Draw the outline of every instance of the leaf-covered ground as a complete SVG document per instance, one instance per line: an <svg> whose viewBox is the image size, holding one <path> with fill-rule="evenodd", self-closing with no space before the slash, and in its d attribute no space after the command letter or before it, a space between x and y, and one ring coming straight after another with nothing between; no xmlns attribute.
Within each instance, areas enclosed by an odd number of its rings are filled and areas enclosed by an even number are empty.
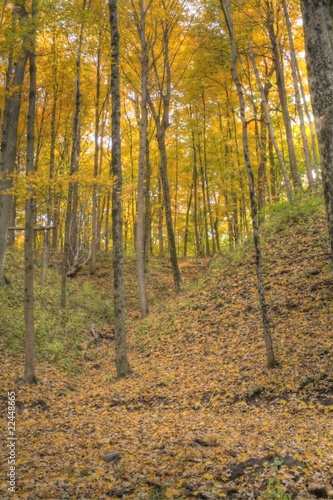
<svg viewBox="0 0 333 500"><path fill-rule="evenodd" d="M274 345L280 367L273 370L267 369L256 288L256 280L251 243L247 243L232 257L225 255L213 261L209 270L202 260L199 271L195 260L181 262L186 283L200 272L201 278L193 284L187 284L178 298L173 297L170 270L166 265L153 267L149 279L149 291L153 304L150 316L142 321L132 307L136 303L134 279L126 278L131 290L128 326L130 358L133 374L126 380L116 381L111 324L99 329L103 340L86 348L89 332L82 339L83 369L75 375L61 370L58 365L43 363L37 367L41 385L30 387L20 385L17 381L23 370L21 359L1 356L1 379L4 390L1 402L1 414L6 418L7 390L16 390L17 456L17 488L10 498L45 499L104 499L111 498L148 499L223 498L248 499L333 498L333 433L332 306L333 280L328 257L325 218L321 212L315 217L303 216L286 228L265 229L264 244L265 276ZM108 273L101 273L96 285L97 289L111 285ZM0 486L0 498L7 498L7 482L4 474ZM3 418L1 432L6 440L7 424ZM78 284L91 278L82 274L76 278Z"/></svg>

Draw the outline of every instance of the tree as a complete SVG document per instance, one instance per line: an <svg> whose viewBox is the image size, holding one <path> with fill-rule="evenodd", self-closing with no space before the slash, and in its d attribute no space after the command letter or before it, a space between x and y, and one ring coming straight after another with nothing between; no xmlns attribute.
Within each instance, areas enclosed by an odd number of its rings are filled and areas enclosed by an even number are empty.
<svg viewBox="0 0 333 500"><path fill-rule="evenodd" d="M147 128L148 122L147 103L148 81L148 74L149 70L148 63L148 46L146 38L146 19L148 10L153 0L149 1L145 8L143 0L139 0L139 13L136 19L136 25L141 46L141 117L139 121L140 129L140 139L138 173L138 185L137 216L136 241L137 265L137 269L141 315L144 317L148 314L149 310L146 287L145 272L145 255L146 217L149 215L145 213L146 204L145 201L145 181L146 180L145 172L147 149ZM132 2L133 11L134 9L134 3Z"/></svg>
<svg viewBox="0 0 333 500"><path fill-rule="evenodd" d="M245 112L245 104L242 86L239 79L237 69L237 49L229 0L220 0L221 5L225 18L230 38L232 54L232 64L231 68L233 80L236 87L240 105L240 110L242 126L242 133L244 157L247 171L250 195L251 211L255 252L255 257L258 285L258 291L262 317L267 358L267 363L269 368L274 368L276 364L272 343L267 306L265 295L262 267L262 262L258 216L254 180L250 157L248 142L247 123Z"/></svg>
<svg viewBox="0 0 333 500"><path fill-rule="evenodd" d="M127 376L131 371L127 356L125 320L125 301L124 280L123 257L123 232L122 209L122 177L121 154L120 119L121 114L120 101L119 47L117 0L109 0L111 43L111 87L112 109L112 157L111 161L112 173L112 225L113 247L114 299L114 323L115 333L116 367L118 378Z"/></svg>
<svg viewBox="0 0 333 500"><path fill-rule="evenodd" d="M4 119L2 127L0 166L1 179L0 186L0 285L4 283L4 268L7 243L9 218L12 201L12 195L5 192L13 186L12 176L14 172L17 148L17 143L18 127L21 103L21 92L25 73L25 69L29 54L30 33L25 30L25 24L28 17L28 13L21 1L17 0L14 5L12 17L12 38L21 37L22 41L18 54L14 52L14 48L12 44L9 45L9 53L6 77L6 94L4 110Z"/></svg>
<svg viewBox="0 0 333 500"><path fill-rule="evenodd" d="M306 54L306 59L311 99L317 132L322 164L322 176L331 252L331 259L333 265L333 44L332 40L333 18L332 0L301 0Z"/></svg>
<svg viewBox="0 0 333 500"><path fill-rule="evenodd" d="M177 294L180 290L181 282L182 282L178 262L175 238L172 217L170 189L168 177L168 162L166 144L166 132L170 124L170 104L172 88L172 81L171 76L172 64L179 49L177 48L172 56L170 54L170 39L179 19L178 5L176 1L172 0L169 3L162 0L160 11L162 15L162 19L156 24L156 40L160 35L161 41L161 47L156 47L156 44L152 49L152 64L155 81L155 88L147 93L147 100L150 107L156 128L156 135L160 157L160 161L159 168L163 193L166 222L170 257L173 273L174 285ZM154 104L153 93L158 94L157 103ZM158 33L159 24L161 27L161 33ZM162 61L158 60L161 56Z"/></svg>
<svg viewBox="0 0 333 500"><path fill-rule="evenodd" d="M25 361L24 382L28 384L37 383L37 379L35 373L35 337L34 314L34 293L33 282L34 274L33 251L34 233L35 211L35 203L33 190L32 186L28 188L25 212L26 217L24 250L25 258L25 293L24 302L25 324ZM34 174L34 157L35 135L34 131L35 121L36 87L36 67L35 44L36 32L37 4L36 0L33 0L32 7L29 52L29 59L30 63L29 68L30 83L29 90L29 105L27 123L27 141L26 164L26 175L29 183L29 177Z"/></svg>

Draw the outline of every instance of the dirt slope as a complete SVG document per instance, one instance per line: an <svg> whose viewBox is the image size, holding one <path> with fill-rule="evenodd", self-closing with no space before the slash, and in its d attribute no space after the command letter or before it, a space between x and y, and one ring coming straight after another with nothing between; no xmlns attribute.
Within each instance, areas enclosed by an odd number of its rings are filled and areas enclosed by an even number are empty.
<svg viewBox="0 0 333 500"><path fill-rule="evenodd" d="M70 499L98 499L122 497L137 499L236 498L304 499L333 497L333 441L332 302L333 282L328 260L325 221L322 211L314 219L307 217L277 233L265 229L264 244L265 275L274 345L279 364L278 369L268 370L266 366L251 244L247 243L237 257L220 257L195 285L187 286L177 299L161 292L162 302L156 300L149 317L141 322L131 314L128 321L130 356L133 374L129 379L115 382L113 363L114 353L112 342L104 340L97 354L93 345L89 351L85 371L75 378L45 364L39 368L42 386L27 388L15 384L19 369L2 374L7 390L16 390L17 404L18 469L17 498ZM158 299L158 272L150 283ZM6 498L6 483L0 483L1 498Z"/></svg>

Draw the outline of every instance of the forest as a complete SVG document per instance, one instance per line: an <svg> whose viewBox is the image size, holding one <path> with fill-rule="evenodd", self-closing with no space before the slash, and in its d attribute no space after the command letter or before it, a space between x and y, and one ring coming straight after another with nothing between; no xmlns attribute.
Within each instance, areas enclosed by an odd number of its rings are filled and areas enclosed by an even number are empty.
<svg viewBox="0 0 333 500"><path fill-rule="evenodd" d="M4 499L179 499L295 499L333 498L332 412L333 406L332 335L333 289L333 8L331 0L72 0L2 0L0 6L0 309L1 439L5 443L4 464L0 480L0 496Z"/></svg>

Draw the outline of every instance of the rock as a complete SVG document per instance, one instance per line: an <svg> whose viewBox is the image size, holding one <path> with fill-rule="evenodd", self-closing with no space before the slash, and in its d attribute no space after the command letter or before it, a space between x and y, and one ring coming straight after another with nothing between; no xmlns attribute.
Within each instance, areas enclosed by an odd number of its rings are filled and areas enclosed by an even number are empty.
<svg viewBox="0 0 333 500"><path fill-rule="evenodd" d="M118 451L111 451L113 452L109 452L103 455L103 457L102 457L104 462L109 463L118 461L120 458L120 452Z"/></svg>
<svg viewBox="0 0 333 500"><path fill-rule="evenodd" d="M115 497L121 498L126 495L131 495L136 490L132 489L121 488L110 491L110 494Z"/></svg>
<svg viewBox="0 0 333 500"><path fill-rule="evenodd" d="M328 498L328 493L326 487L318 483L312 482L314 483L312 483L308 485L308 492L315 496L317 498Z"/></svg>

